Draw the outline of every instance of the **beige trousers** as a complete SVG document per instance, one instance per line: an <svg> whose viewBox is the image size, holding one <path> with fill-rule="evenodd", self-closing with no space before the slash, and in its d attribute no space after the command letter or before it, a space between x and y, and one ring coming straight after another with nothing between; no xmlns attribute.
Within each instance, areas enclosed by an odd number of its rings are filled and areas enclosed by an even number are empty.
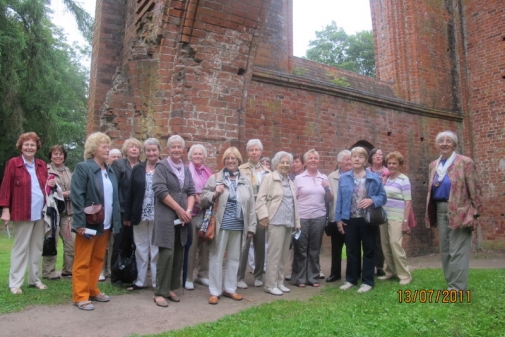
<svg viewBox="0 0 505 337"><path fill-rule="evenodd" d="M28 285L34 285L40 282L39 270L43 247L45 228L43 219L35 221L14 221L14 244L11 253L11 264L9 276L9 287L21 287L23 283L27 266L28 266L29 274Z"/></svg>
<svg viewBox="0 0 505 337"><path fill-rule="evenodd" d="M58 237L62 238L63 244L63 252L58 252L58 254L63 254L63 264L61 273L67 275L72 274L72 269L74 257L74 249L75 233L72 233L71 230L72 216L65 215L60 218L60 225L56 229L56 234L55 236L56 244L58 244ZM44 256L43 261L42 278L52 278L58 276L56 269L57 256Z"/></svg>
<svg viewBox="0 0 505 337"><path fill-rule="evenodd" d="M287 226L277 225L268 225L268 239L267 264L265 282L265 289L275 288L279 285L283 285L284 279L284 269L287 258L289 254L289 247L291 240L291 236L292 228Z"/></svg>
<svg viewBox="0 0 505 337"><path fill-rule="evenodd" d="M411 276L407 263L406 254L402 246L403 235L402 230L402 222L390 220L386 224L379 226L380 230L381 245L387 265L385 269L386 276L392 276L396 275L400 279L409 279Z"/></svg>
<svg viewBox="0 0 505 337"><path fill-rule="evenodd" d="M197 278L209 278L209 248L207 242L199 242L198 237L199 228L196 228L196 224L199 218L195 217L191 220L192 239L192 243L189 251L188 268L188 275L187 280L193 282L194 276L193 272L195 267L197 267Z"/></svg>

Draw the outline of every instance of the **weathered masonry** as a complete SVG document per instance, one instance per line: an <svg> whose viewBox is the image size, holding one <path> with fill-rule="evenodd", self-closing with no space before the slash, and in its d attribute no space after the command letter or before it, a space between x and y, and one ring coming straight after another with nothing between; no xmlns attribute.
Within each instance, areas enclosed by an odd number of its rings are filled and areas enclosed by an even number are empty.
<svg viewBox="0 0 505 337"><path fill-rule="evenodd" d="M89 132L99 130L107 132L118 146L131 135L142 140L152 136L162 140L175 133L182 135L188 144L203 143L211 155L210 164L215 165L226 146L235 145L242 149L249 138L257 137L263 140L267 155L282 149L297 153L316 148L322 155L323 170L327 173L333 169L337 152L362 140L387 151L398 150L406 156L408 174L412 181L418 226L406 242L411 256L437 251L436 232L424 228L424 209L428 164L438 156L433 142L437 133L446 129L458 131L461 145L459 151L476 161L484 191L485 211L481 219L482 228L477 237L484 248L505 249L505 13L505 3L501 0L370 0L376 49L377 79L369 78L294 57L292 53L292 0L97 0L89 101Z"/></svg>

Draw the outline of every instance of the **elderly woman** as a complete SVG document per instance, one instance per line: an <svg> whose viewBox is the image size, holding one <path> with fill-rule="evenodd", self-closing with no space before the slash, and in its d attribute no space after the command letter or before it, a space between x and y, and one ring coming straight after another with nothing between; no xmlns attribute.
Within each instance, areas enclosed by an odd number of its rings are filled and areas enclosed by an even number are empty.
<svg viewBox="0 0 505 337"><path fill-rule="evenodd" d="M410 232L408 225L408 220L411 209L411 187L409 179L405 174L401 173L404 163L404 158L399 152L395 151L388 154L386 160L390 174L386 181L384 188L387 194L387 202L384 207L388 217L388 224L380 226L382 249L384 253L386 264L385 275L377 278L384 280L390 279L394 277L399 277L401 285L408 285L411 281L411 275L409 271L406 258L406 254L402 246L403 232Z"/></svg>
<svg viewBox="0 0 505 337"><path fill-rule="evenodd" d="M345 241L347 257L346 283L339 288L345 291L358 284L359 267L361 263L360 253L363 249L362 284L357 292L362 293L371 290L374 285L374 250L377 227L366 225L364 218L364 210L369 207L381 207L387 202L386 192L380 179L374 174L364 169L368 155L367 151L361 147L354 147L351 152L351 158L353 169L340 177L335 215L339 231L345 235Z"/></svg>
<svg viewBox="0 0 505 337"><path fill-rule="evenodd" d="M155 211L154 226L152 238L152 244L158 247L159 252L157 264L156 285L154 296L154 302L160 307L169 307L166 298L174 302L181 301L174 291L180 287L183 256L183 247L187 244L188 230L192 216L196 193L191 173L188 167L184 165L182 158L186 142L178 135L172 135L167 142L169 157L157 163L154 175L153 186L156 200L155 205Z"/></svg>
<svg viewBox="0 0 505 337"><path fill-rule="evenodd" d="M268 157L262 157L260 160L261 165L269 169L270 171L272 166L271 163L271 159Z"/></svg>
<svg viewBox="0 0 505 337"><path fill-rule="evenodd" d="M74 255L74 245L75 235L71 231L71 221L73 213L70 197L70 185L72 174L69 168L64 165L67 157L67 153L65 149L62 145L54 145L49 152L49 158L51 163L47 166L49 175L53 175L57 184L61 187L65 201L65 211L60 214L60 222L56 232L55 239L59 236L62 240L64 249L63 256L63 267L61 272L61 276L66 277L71 277ZM61 277L56 274L56 264L57 256L43 256L43 270L42 274L43 278L52 279L58 279Z"/></svg>
<svg viewBox="0 0 505 337"><path fill-rule="evenodd" d="M370 152L368 159L368 164L371 166L366 169L377 175L381 180L384 185L390 173L387 168L385 158L383 151L379 148L373 148ZM377 272L377 276L385 276L384 267L384 255L382 250L381 241L381 232L377 230L377 235L375 239L375 265Z"/></svg>
<svg viewBox="0 0 505 337"><path fill-rule="evenodd" d="M133 231L132 227L124 223L126 208L126 203L130 193L131 174L134 167L140 163L139 157L141 153L141 142L134 138L129 138L124 143L122 147L122 151L124 158L117 159L112 164L112 168L117 176L119 191L119 199L122 225L120 233L114 236L111 259L111 265L114 266L120 251L127 252L131 249L133 242ZM112 272L111 279L111 283L115 285L121 285L122 281Z"/></svg>
<svg viewBox="0 0 505 337"><path fill-rule="evenodd" d="M109 159L108 164L111 165L114 161L123 157L121 150L114 148L115 149L111 149L109 153Z"/></svg>
<svg viewBox="0 0 505 337"><path fill-rule="evenodd" d="M254 280L254 286L259 287L263 286L263 279L265 260L266 230L260 226L256 229L256 233L253 238L248 238L243 247L244 249L241 254L241 258L238 273L238 281L237 285L239 288L246 289L245 276L248 260L248 254L250 247L251 240L253 241L254 257L254 261L255 267L253 272ZM263 149L263 145L259 139L252 139L247 142L246 149L248 154L249 160L245 163L239 166L240 174L250 180L253 189L254 197L256 198L260 185L265 175L270 174L270 170L261 164L260 160Z"/></svg>
<svg viewBox="0 0 505 337"><path fill-rule="evenodd" d="M136 279L132 286L127 288L128 291L137 290L146 287L148 268L150 264L151 270L151 282L154 289L156 285L156 266L158 258L158 247L151 243L151 239L153 231L155 215L155 199L153 185L153 179L156 167L160 157L161 146L158 140L154 138L150 138L144 141L143 149L147 159L134 167L131 174L130 193L127 199L124 220L124 224L127 226L133 225L133 233L136 246L136 261L138 274Z"/></svg>
<svg viewBox="0 0 505 337"><path fill-rule="evenodd" d="M323 233L326 220L326 210L325 203L330 202L334 198L330 188L327 176L318 171L319 159L319 154L316 150L312 149L304 154L304 161L306 165L306 170L295 178L294 182L298 204L301 227L301 234L299 238L294 241L294 255L291 279L291 283L300 287L305 287L307 283L315 287L319 287L319 279L320 270L319 257Z"/></svg>
<svg viewBox="0 0 505 337"><path fill-rule="evenodd" d="M194 144L188 152L189 167L195 186L195 203L192 212L191 230L192 232L192 245L190 246L188 264L188 277L186 281L185 288L192 291L194 287L193 281L201 284L205 286L209 286L209 251L207 242L201 242L197 239L199 229L203 223L204 211L200 204L200 198L202 190L209 177L212 175L212 171L204 165L207 155L207 151L203 145L199 144ZM193 269L198 265L197 278L193 279Z"/></svg>
<svg viewBox="0 0 505 337"><path fill-rule="evenodd" d="M236 293L237 283L237 275L242 246L249 243L256 230L255 200L250 180L245 177L239 170L239 166L242 162L242 158L237 148L231 147L224 152L222 161L225 167L217 174L211 175L201 193L201 201L202 207L209 208L218 199L218 205L215 211L216 226L214 240L210 243L209 280L209 304L218 304L220 294L239 302L243 297ZM225 269L224 284L222 275L223 271L222 264L225 253L227 257Z"/></svg>
<svg viewBox="0 0 505 337"><path fill-rule="evenodd" d="M481 189L474 162L469 158L456 153L455 151L458 145L458 139L455 133L446 130L437 135L435 142L440 152L440 157L429 165L429 184L427 202L426 227L438 227L441 258L445 278L448 284L449 290L467 290L467 285L472 231L477 227L478 223L477 219L482 211Z"/></svg>
<svg viewBox="0 0 505 337"><path fill-rule="evenodd" d="M73 297L74 304L81 310L93 310L95 306L89 301L108 302L110 298L98 289L98 278L103 265L105 253L111 230L114 234L119 232L121 225L120 221L119 202L117 181L114 171L106 164L109 158L110 138L103 133L97 132L88 136L85 143L84 156L85 161L77 164L71 182L71 198L74 212L72 226L73 230L77 233L74 246L74 258L72 283ZM104 219L102 223L94 224L88 223L84 209L93 205L101 205L104 212ZM89 234L90 230L95 231L95 234Z"/></svg>
<svg viewBox="0 0 505 337"><path fill-rule="evenodd" d="M47 164L41 160L35 158L35 154L41 147L40 139L36 133L30 132L20 135L16 143L17 149L21 152L20 156L11 159L7 162L0 191L0 206L3 207L1 218L6 227L12 221L15 229L14 242L11 254L11 264L9 276L9 289L14 294L22 294L21 287L23 283L27 265L29 265L29 277L28 284L42 290L48 287L40 281L39 275L40 259L42 254L45 228L42 212L45 203L44 190L46 183L51 187L55 186L55 179L48 180Z"/></svg>
<svg viewBox="0 0 505 337"><path fill-rule="evenodd" d="M300 230L300 221L298 213L298 208L295 196L295 188L293 183L289 177L290 168L292 164L292 154L280 150L273 158L272 163L275 170L273 173L266 176L259 190L256 203L256 211L260 226L268 229L268 234L269 242L267 254L267 264L265 284L265 291L273 295L280 296L291 291L284 284L284 268L291 240L291 234L294 228Z"/></svg>
<svg viewBox="0 0 505 337"><path fill-rule="evenodd" d="M344 243L344 235L337 230L337 225L335 219L335 212L337 200L337 195L340 177L345 173L353 169L351 158L351 151L347 150L342 150L337 156L337 169L328 176L331 191L335 196L329 210L329 222L328 226L333 226L334 229L331 235L331 271L330 275L326 280L326 282L334 282L341 279L342 250Z"/></svg>

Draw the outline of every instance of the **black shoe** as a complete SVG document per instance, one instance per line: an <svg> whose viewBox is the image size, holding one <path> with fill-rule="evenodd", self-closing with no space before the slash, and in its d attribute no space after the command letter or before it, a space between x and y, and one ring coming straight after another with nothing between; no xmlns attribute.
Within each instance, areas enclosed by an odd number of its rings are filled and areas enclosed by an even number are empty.
<svg viewBox="0 0 505 337"><path fill-rule="evenodd" d="M123 283L121 280L112 281L111 279L111 284L114 286L118 287L122 287Z"/></svg>
<svg viewBox="0 0 505 337"><path fill-rule="evenodd" d="M54 276L56 277L43 277L43 279L52 280L58 280L62 277L58 276Z"/></svg>
<svg viewBox="0 0 505 337"><path fill-rule="evenodd" d="M71 272L70 274L66 274L62 273L61 275L62 277L66 277L71 278L72 276Z"/></svg>
<svg viewBox="0 0 505 337"><path fill-rule="evenodd" d="M326 280L327 283L333 282L337 281L341 279L341 277L338 277L334 275L330 275Z"/></svg>
<svg viewBox="0 0 505 337"><path fill-rule="evenodd" d="M379 268L377 268L377 270L376 275L379 276L385 276L386 274L384 270Z"/></svg>

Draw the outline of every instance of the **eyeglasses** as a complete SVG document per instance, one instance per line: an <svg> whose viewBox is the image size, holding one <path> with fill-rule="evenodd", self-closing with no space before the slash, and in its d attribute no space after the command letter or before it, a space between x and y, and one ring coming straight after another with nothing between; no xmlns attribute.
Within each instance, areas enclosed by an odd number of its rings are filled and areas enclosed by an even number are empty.
<svg viewBox="0 0 505 337"><path fill-rule="evenodd" d="M233 157L229 157L225 158L225 161L237 161L237 158Z"/></svg>

